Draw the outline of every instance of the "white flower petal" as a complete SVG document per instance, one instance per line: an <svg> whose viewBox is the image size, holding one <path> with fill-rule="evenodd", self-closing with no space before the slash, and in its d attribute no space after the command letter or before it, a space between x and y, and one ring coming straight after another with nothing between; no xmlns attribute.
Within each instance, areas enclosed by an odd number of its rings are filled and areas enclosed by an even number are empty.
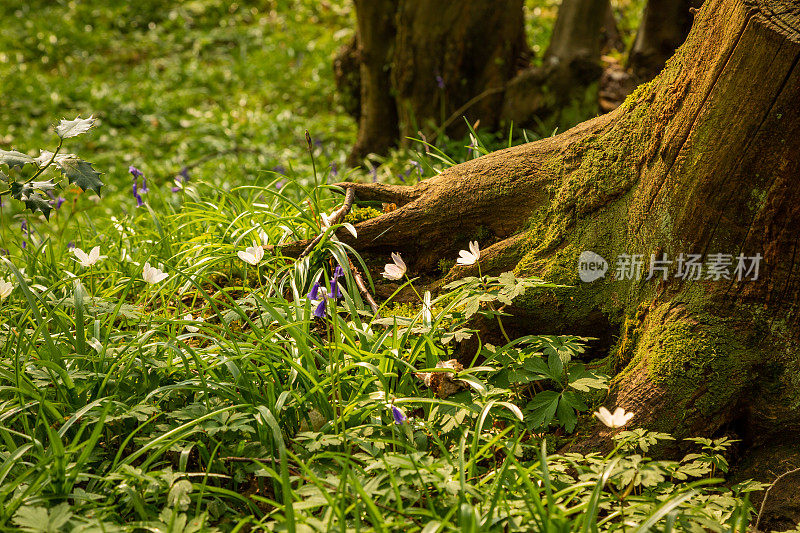
<svg viewBox="0 0 800 533"><path fill-rule="evenodd" d="M398 253L394 252L390 255L394 263L405 272L407 269L406 265L402 259L400 254Z"/></svg>
<svg viewBox="0 0 800 533"><path fill-rule="evenodd" d="M6 298L10 295L13 290L14 286L11 282L7 281L0 281L0 302Z"/></svg>
<svg viewBox="0 0 800 533"><path fill-rule="evenodd" d="M351 234L354 238L358 238L357 232L355 228L352 224L348 223L343 223L343 225Z"/></svg>
<svg viewBox="0 0 800 533"><path fill-rule="evenodd" d="M476 260L480 258L480 250L479 245L477 241L471 241L469 245L469 249L473 256L475 256Z"/></svg>

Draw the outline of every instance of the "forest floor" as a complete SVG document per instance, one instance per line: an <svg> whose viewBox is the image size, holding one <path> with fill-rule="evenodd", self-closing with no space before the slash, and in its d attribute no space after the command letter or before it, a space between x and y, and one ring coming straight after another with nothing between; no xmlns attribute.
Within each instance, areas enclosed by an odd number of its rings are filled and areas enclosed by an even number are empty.
<svg viewBox="0 0 800 533"><path fill-rule="evenodd" d="M484 303L503 302L528 290L544 290L541 281L508 275L467 279L409 305L384 302L377 320L357 289L349 264L360 258L332 237L323 217L342 201L326 184L349 178L395 183L414 181L494 149L552 133L536 130L510 139L480 132L477 140L442 140L439 152L404 148L351 172L342 166L356 129L336 100L331 63L332 54L352 36L353 17L347 1L278 0L255 5L199 0L171 7L149 0L138 2L5 2L0 9L5 24L0 40L0 148L36 155L59 145L52 127L64 119L96 117L88 132L65 138L63 150L91 162L105 184L100 198L72 186L55 194L49 220L3 195L0 214L0 531L140 531L383 530L387 531L626 530L743 531L754 513L747 494L760 484L724 485L730 440L694 440L697 453L676 461L654 460L647 454L670 437L636 428L636 416L598 417L618 430L609 455L552 455L583 424L599 424L592 411L601 406L609 378L581 361L587 338L531 336L481 350L482 365L459 369L447 360L453 343L469 334L474 314L493 316ZM529 35L535 54L543 53L557 10L555 1L527 1ZM324 234L318 249L301 261L262 252L261 246ZM622 34L629 44L642 3L617 3ZM14 180L31 177L34 165L3 168ZM341 231L374 211L361 207L351 213ZM397 281L415 287L412 270ZM51 167L41 179L58 177Z"/></svg>

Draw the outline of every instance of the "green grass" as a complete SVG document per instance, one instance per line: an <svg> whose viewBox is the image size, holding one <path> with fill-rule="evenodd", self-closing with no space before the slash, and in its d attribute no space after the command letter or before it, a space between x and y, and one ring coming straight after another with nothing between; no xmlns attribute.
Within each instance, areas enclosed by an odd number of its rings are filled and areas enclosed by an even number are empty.
<svg viewBox="0 0 800 533"><path fill-rule="evenodd" d="M361 264L357 254L327 233L315 252L300 261L269 252L256 268L238 259L237 253L261 238L275 244L324 232L319 214L333 210L341 198L325 184L338 180L329 163L342 162L355 128L337 106L332 84L330 56L349 37L352 18L346 2L277 1L258 7L200 0L169 9L159 2L3 4L0 11L6 23L0 39L0 78L8 105L0 106L1 148L32 152L58 144L50 126L63 117L94 114L100 122L86 134L66 141L64 149L93 162L107 184L101 201L73 190L48 223L3 198L0 275L14 286L0 307L0 531L504 531L743 531L752 515L746 494L760 485L722 486L729 440L694 442L697 453L679 462L655 460L652 448L670 437L637 429L616 434L607 455L548 454L594 420L589 413L602 402L607 379L577 360L587 340L574 337L528 337L482 349L481 362L457 374L463 388L445 399L437 398L415 373L432 372L448 358L454 338L469 334L469 319L477 312L494 319L491 308L523 290L540 290L542 282L510 276L465 280L433 296L429 317L421 303L382 302L381 319L374 316L356 288L347 263ZM484 135L470 156L463 140L444 141L442 160L420 155L424 176L504 143L500 137ZM336 264L345 266L344 294L318 319L307 296L316 281L329 286ZM416 180L413 151L395 151L377 172L382 181ZM139 209L131 193L130 164L145 171L151 187ZM82 268L67 249L70 241L87 252L96 245L106 257L92 267ZM164 270L169 278L151 286L141 278L145 261ZM198 161L182 191L170 191L177 171ZM396 424L391 406L401 409L409 420ZM307 151L304 129L320 144ZM31 165L10 172L28 177ZM22 219L32 234L19 232Z"/></svg>

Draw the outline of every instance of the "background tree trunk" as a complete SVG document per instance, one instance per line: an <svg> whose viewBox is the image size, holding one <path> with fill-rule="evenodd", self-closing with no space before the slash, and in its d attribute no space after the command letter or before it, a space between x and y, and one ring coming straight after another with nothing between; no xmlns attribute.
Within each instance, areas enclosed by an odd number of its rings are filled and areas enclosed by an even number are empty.
<svg viewBox="0 0 800 533"><path fill-rule="evenodd" d="M677 47L683 43L691 28L693 19L692 8L699 8L702 4L702 0L648 0L643 13L641 22L632 48L629 55L628 63L634 74L642 81L649 81L660 72L668 58L672 56Z"/></svg>
<svg viewBox="0 0 800 533"><path fill-rule="evenodd" d="M587 69L595 73L595 78L599 78L600 45L601 30L606 22L609 5L608 0L563 0L560 7L549 46L545 56L545 61L556 62L569 65L576 63L576 68L583 70ZM579 66L586 63L586 67Z"/></svg>
<svg viewBox="0 0 800 533"><path fill-rule="evenodd" d="M392 62L393 40L396 31L395 20L395 0L354 0L357 17L357 36L361 92L358 135L357 140L349 156L348 162L353 165L358 164L365 155L372 152L383 153L397 141L399 133L397 111L392 93L390 71Z"/></svg>
<svg viewBox="0 0 800 533"><path fill-rule="evenodd" d="M349 112L359 116L358 139L347 162L355 167L370 152L382 154L392 145L422 130L430 135L444 124L448 135L463 136L467 130L461 116L490 128L498 128L505 84L516 74L520 61L528 52L525 38L522 0L473 0L466 2L427 0L356 0L358 54L360 85L360 108ZM336 78L346 106L358 85L352 78L352 50L344 48L335 61Z"/></svg>
<svg viewBox="0 0 800 533"><path fill-rule="evenodd" d="M498 128L505 84L517 73L516 61L527 49L525 36L522 0L473 0L466 2L431 0L404 0L399 3L397 19L397 33L392 74L400 119L401 138L415 136L418 129L430 134L458 110L463 109L447 128L447 134L462 137L467 131L462 114L472 123L478 120L491 130ZM483 96L467 106L474 97Z"/></svg>
<svg viewBox="0 0 800 533"><path fill-rule="evenodd" d="M752 453L773 442L800 445L800 127L800 6L789 0L708 0L700 11L686 43L653 81L637 89L618 110L583 123L561 135L491 154L452 168L413 187L349 184L359 199L395 202L399 209L358 224L359 240L339 235L381 264L390 251L402 251L412 275L435 275L439 258L454 256L470 239L483 234L482 271L496 273L510 269L577 286L557 293L534 293L518 305L518 328L533 333L573 333L580 322L608 328L594 335L620 339L609 349L604 364L615 376L608 404L636 412L636 425L673 433L677 437L734 432ZM650 257L675 259L681 254L700 254L706 263L717 254L761 256L759 280L714 279L679 279L672 263L667 279L645 280ZM607 277L585 284L578 279L577 260L584 250L594 251L611 263ZM615 261L624 254L642 256L644 275L640 281L613 275ZM454 267L446 280L474 272L468 267Z"/></svg>
<svg viewBox="0 0 800 533"><path fill-rule="evenodd" d="M522 127L535 127L539 121L552 117L558 122L561 110L577 102L581 116L591 116L597 113L597 84L603 71L600 61L601 43L604 27L610 26L608 18L610 7L608 0L562 0L549 46L542 66L530 68L521 73L510 83L506 92L502 117Z"/></svg>

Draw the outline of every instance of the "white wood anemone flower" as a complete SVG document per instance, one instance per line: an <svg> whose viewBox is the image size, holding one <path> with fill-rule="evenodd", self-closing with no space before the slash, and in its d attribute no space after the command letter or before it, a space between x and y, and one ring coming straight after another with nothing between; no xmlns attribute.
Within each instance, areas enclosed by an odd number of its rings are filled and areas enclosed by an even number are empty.
<svg viewBox="0 0 800 533"><path fill-rule="evenodd" d="M386 264L382 273L383 277L392 280L400 280L405 275L407 268L399 253L392 252L391 256L394 263Z"/></svg>
<svg viewBox="0 0 800 533"><path fill-rule="evenodd" d="M469 244L469 251L465 250L461 250L459 253L459 257L456 262L460 265L472 265L476 263L480 258L480 250L479 245L477 241L471 241Z"/></svg>
<svg viewBox="0 0 800 533"><path fill-rule="evenodd" d="M243 251L237 252L237 256L242 260L246 262L251 265L256 266L260 263L264 256L264 248L259 245L253 245L255 246L248 247Z"/></svg>
<svg viewBox="0 0 800 533"><path fill-rule="evenodd" d="M87 255L81 248L74 248L72 251L80 265L87 268L92 266L102 259L104 259L108 256L100 256L100 246L94 246Z"/></svg>
<svg viewBox="0 0 800 533"><path fill-rule="evenodd" d="M163 281L169 277L170 275L157 268L153 267L147 261L144 265L142 274L144 281L150 284L154 284L159 283Z"/></svg>
<svg viewBox="0 0 800 533"><path fill-rule="evenodd" d="M266 233L263 229L259 229L257 233L262 246L267 246L268 244L269 239L267 234Z"/></svg>
<svg viewBox="0 0 800 533"><path fill-rule="evenodd" d="M184 315L183 320L189 322L204 322L204 319L201 317L194 318L191 313ZM187 324L185 327L186 330L191 333L196 333L199 331L199 327Z"/></svg>
<svg viewBox="0 0 800 533"><path fill-rule="evenodd" d="M10 281L0 280L0 303L9 296L13 290L14 286Z"/></svg>
<svg viewBox="0 0 800 533"><path fill-rule="evenodd" d="M599 411L593 413L602 423L611 428L619 428L625 426L630 420L634 416L634 412L625 412L623 408L619 407L616 408L613 414L605 407L600 407Z"/></svg>

